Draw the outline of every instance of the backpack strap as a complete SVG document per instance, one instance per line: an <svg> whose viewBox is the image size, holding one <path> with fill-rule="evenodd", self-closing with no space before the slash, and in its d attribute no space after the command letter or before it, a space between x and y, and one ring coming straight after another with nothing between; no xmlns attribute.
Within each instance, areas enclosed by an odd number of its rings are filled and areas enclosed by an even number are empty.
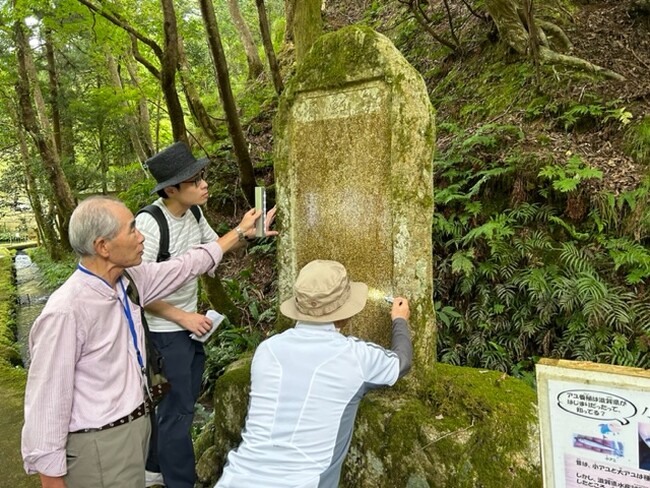
<svg viewBox="0 0 650 488"><path fill-rule="evenodd" d="M199 222L200 224L201 216L201 212L198 206L199 205L192 205L190 208L190 210L194 216L198 224Z"/></svg>
<svg viewBox="0 0 650 488"><path fill-rule="evenodd" d="M161 208L156 205L152 204L144 207L138 211L136 215L143 213L148 213L154 218L158 225L160 231L159 250L156 258L156 262L161 262L166 261L171 257L169 251L169 229L167 220ZM189 208L198 223L200 223L201 218L201 211L197 205L193 205Z"/></svg>
<svg viewBox="0 0 650 488"><path fill-rule="evenodd" d="M156 262L162 262L167 260L170 258L169 247L169 226L161 208L156 205L151 204L144 207L137 212L136 216L142 213L146 213L151 215L157 223L160 231L159 248L158 253L156 258Z"/></svg>

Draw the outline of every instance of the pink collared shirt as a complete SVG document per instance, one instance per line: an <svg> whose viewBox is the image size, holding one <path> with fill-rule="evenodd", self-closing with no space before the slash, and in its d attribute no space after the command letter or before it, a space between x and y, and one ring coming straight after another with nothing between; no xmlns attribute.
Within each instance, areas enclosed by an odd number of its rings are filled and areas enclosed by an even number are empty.
<svg viewBox="0 0 650 488"><path fill-rule="evenodd" d="M125 302L130 309L135 327L138 347L145 362L144 332L142 327L140 309L124 296L119 281L114 290L99 278L76 270L62 286L54 292L32 327L29 342L31 360L25 395L25 421L22 434L22 452L26 473L40 473L50 476L62 476L66 474L66 445L68 433L87 428L96 428L127 415L142 403L144 398L143 380L124 306ZM145 263L127 270L136 283L143 305L164 297L189 279L206 272L213 274L222 257L222 249L214 242L193 249L179 257L163 263ZM122 277L125 288L128 284L127 278Z"/></svg>

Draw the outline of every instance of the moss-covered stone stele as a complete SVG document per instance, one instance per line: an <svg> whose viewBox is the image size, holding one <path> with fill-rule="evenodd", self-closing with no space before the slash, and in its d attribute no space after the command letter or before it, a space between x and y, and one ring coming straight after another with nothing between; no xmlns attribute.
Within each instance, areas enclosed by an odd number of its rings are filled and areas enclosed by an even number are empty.
<svg viewBox="0 0 650 488"><path fill-rule="evenodd" d="M345 265L354 281L363 281L370 286L368 305L349 325L350 334L385 345L390 343L389 305L382 299L386 295L404 295L411 301L411 326L414 332L417 370L430 365L435 359L435 325L432 300L431 224L433 209L432 186L432 157L434 141L433 112L423 79L387 38L368 28L353 26L320 37L301 63L283 95L274 126L276 195L282 227L278 245L280 301L289 297L299 269L312 259L334 259Z"/></svg>

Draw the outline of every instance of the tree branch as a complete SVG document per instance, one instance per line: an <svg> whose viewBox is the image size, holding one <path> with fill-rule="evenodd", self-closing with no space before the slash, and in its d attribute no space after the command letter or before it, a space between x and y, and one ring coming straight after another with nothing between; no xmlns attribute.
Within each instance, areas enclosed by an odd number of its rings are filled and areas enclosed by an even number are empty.
<svg viewBox="0 0 650 488"><path fill-rule="evenodd" d="M159 80L161 79L161 75L159 70L145 58L140 54L138 46L138 39L134 35L130 34L130 37L132 45L132 52L135 60L144 66L153 76Z"/></svg>
<svg viewBox="0 0 650 488"><path fill-rule="evenodd" d="M429 24L429 20L425 13L422 11L419 0L416 0L417 5L413 5L413 1L404 1L400 0L400 3L406 4L411 12L413 13L415 18L430 35L437 41L445 46L449 47L453 52L457 51L459 46L455 45L449 41L445 39L439 35L433 30Z"/></svg>
<svg viewBox="0 0 650 488"><path fill-rule="evenodd" d="M119 14L112 14L105 11L88 0L78 0L79 2L87 7L92 11L100 15L110 22L124 30L151 48L158 59L162 60L163 56L163 52L162 50L155 41L145 36L135 29L125 20L120 17Z"/></svg>

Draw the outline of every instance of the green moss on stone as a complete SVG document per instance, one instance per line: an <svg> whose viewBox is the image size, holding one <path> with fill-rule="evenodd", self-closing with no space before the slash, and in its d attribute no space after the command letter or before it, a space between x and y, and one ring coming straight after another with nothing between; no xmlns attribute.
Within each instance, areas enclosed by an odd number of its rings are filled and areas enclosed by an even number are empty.
<svg viewBox="0 0 650 488"><path fill-rule="evenodd" d="M330 88L341 86L349 81L348 75L369 69L373 69L379 65L378 52L375 47L376 32L366 26L352 25L341 29L333 33L324 35L313 45L310 53L297 68L296 77L303 84L313 88L318 86Z"/></svg>
<svg viewBox="0 0 650 488"><path fill-rule="evenodd" d="M239 444L241 440L241 434L248 406L248 398L250 387L250 368L251 358L249 354L230 365L215 384L214 405L214 422L207 434L201 435L195 447L197 455L197 474L199 481L211 487L220 475L228 452Z"/></svg>
<svg viewBox="0 0 650 488"><path fill-rule="evenodd" d="M203 429L196 439L193 444L195 456L196 459L200 459L205 452L214 445L215 426L214 423L208 423Z"/></svg>
<svg viewBox="0 0 650 488"><path fill-rule="evenodd" d="M340 486L344 488L374 488L378 486L421 488L492 488L515 487L538 488L542 487L539 445L534 391L522 382L498 372L436 364L414 391L403 387L404 381L396 387L378 390L367 395L361 403L349 452L344 465ZM227 451L238 444L248 401L250 362L246 361L224 374L217 384L217 408L215 415L215 446L205 450L199 465L218 466L208 483L214 483L221 471ZM230 407L223 402L233 402Z"/></svg>
<svg viewBox="0 0 650 488"><path fill-rule="evenodd" d="M197 460L196 467L197 479L205 484L205 486L213 486L221 472L220 466L222 461L218 453L217 448L213 445L208 448Z"/></svg>
<svg viewBox="0 0 650 488"><path fill-rule="evenodd" d="M4 363L13 366L22 364L19 350L15 340L15 315L16 291L13 277L14 273L13 262L11 258L12 254L3 248L0 252L0 363Z"/></svg>

